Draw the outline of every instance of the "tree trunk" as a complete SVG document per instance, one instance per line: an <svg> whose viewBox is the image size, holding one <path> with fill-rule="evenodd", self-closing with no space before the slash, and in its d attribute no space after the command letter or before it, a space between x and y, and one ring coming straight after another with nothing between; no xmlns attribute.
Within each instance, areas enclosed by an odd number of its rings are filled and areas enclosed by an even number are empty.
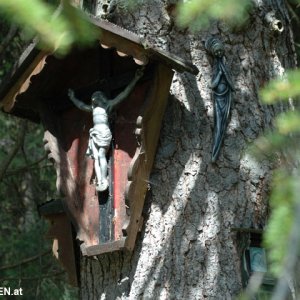
<svg viewBox="0 0 300 300"><path fill-rule="evenodd" d="M160 141L151 178L151 189L147 198L144 213L144 225L133 253L117 252L100 256L97 260L81 258L81 299L232 299L241 292L241 254L238 237L231 229L237 227L263 229L268 215L268 195L272 166L266 161L259 162L246 152L248 145L267 129L271 127L273 118L284 106L264 106L258 100L258 90L272 77L283 74L286 69L295 67L295 59L292 34L284 0L253 0L255 6L246 25L232 32L225 24L215 22L208 29L196 34L177 28L172 15L174 6L171 0L152 0L130 13L124 7L114 1L97 1L98 10L104 3L114 22L136 33L158 47L169 51L193 62L200 69L199 76L176 73L170 90L171 95L161 131ZM231 70L235 88L230 120L217 163L211 164L211 156L213 133L213 100L209 86L212 74L212 59L204 47L205 40L212 35L224 41L227 67ZM265 15L272 10L277 11L276 16L283 26L281 33L265 20Z"/></svg>

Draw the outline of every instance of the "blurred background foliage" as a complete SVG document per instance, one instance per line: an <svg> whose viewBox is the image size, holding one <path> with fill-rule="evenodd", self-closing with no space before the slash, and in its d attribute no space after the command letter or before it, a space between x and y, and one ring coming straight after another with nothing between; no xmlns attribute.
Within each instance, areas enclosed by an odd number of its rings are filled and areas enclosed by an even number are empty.
<svg viewBox="0 0 300 300"><path fill-rule="evenodd" d="M48 227L46 223L38 214L37 206L57 195L55 186L56 176L52 165L47 161L43 147L43 127L5 114L0 114L0 204L0 286L15 288L23 287L24 299L76 299L78 292L67 284L66 274L53 257L51 250L53 242L44 238Z"/></svg>
<svg viewBox="0 0 300 300"><path fill-rule="evenodd" d="M237 1L231 0L192 0L190 1L184 1L179 3L177 14L177 22L179 26L185 27L189 27L192 31L196 31L202 29L210 24L211 20L221 20L231 27L236 26L246 21L248 17L251 6L251 0L241 0Z"/></svg>
<svg viewBox="0 0 300 300"><path fill-rule="evenodd" d="M30 291L28 299L48 299L46 294L53 300L56 294L58 299L76 299L76 292L61 280L65 274L53 260L49 252L50 246L43 238L46 226L37 213L36 206L55 196L55 177L44 156L42 141L43 129L39 126L1 114L0 119L0 216L1 223L0 232L0 285L21 286ZM300 216L299 166L300 148L300 116L298 98L300 91L300 70L286 71L283 78L274 79L263 88L260 94L261 100L267 104L274 104L278 101L288 101L294 105L294 110L278 116L274 123L274 128L257 140L251 151L257 156L278 162L278 170L274 172L272 193L270 199L271 213L264 237L264 243L270 254L272 272L278 277L292 271L291 262L295 263L299 254L300 236L294 233L299 228ZM41 48L62 55L66 54L74 44L83 46L92 42L99 34L89 25L83 12L75 8L68 0L56 1L33 0L29 1L17 0L12 1L0 0L1 27L0 32L0 85L2 79L12 68L14 59L20 55L29 40L36 36ZM178 1L176 8L176 17L177 25L195 31L205 28L211 21L220 20L226 23L229 27L234 28L247 20L251 11L251 0L191 0L189 1ZM300 24L299 0L287 0L293 27L297 28ZM81 0L76 3L89 12L93 11L94 0ZM134 9L140 4L149 0L121 0L126 4L128 9ZM296 50L299 58L300 31L294 29ZM28 257L34 258L28 263L21 262Z"/></svg>
<svg viewBox="0 0 300 300"><path fill-rule="evenodd" d="M42 126L1 113L0 118L0 219L1 223L0 230L0 287L23 288L23 299L43 299L47 300L60 299L68 300L77 298L78 290L69 286L66 273L60 266L52 254L52 241L45 239L45 235L48 229L48 224L39 216L37 207L44 202L58 196L55 188L56 176L53 166L47 161L43 145L43 136L44 132ZM0 83L13 67L15 61L21 54L30 41L30 37L36 34L35 28L41 29L39 34L45 33L39 22L44 22L44 28L55 31L47 20L45 10L39 11L39 5L45 5L42 1L0 1ZM40 39L43 44L52 49L57 45L53 44L57 37L52 35L49 40ZM64 54L71 47L71 43L63 44L58 51L59 55ZM16 21L12 22L12 14ZM55 10L49 10L49 14ZM26 32L22 29L26 27Z"/></svg>
<svg viewBox="0 0 300 300"><path fill-rule="evenodd" d="M84 46L94 41L98 34L96 30L87 20L86 16L83 11L75 8L68 0L56 1L47 2L39 0L33 0L29 1L17 0L12 1L0 0L0 13L11 20L15 24L19 25L22 29L23 38L30 39L37 36L38 46L47 51L54 52L58 55L66 54L74 44L80 45Z"/></svg>

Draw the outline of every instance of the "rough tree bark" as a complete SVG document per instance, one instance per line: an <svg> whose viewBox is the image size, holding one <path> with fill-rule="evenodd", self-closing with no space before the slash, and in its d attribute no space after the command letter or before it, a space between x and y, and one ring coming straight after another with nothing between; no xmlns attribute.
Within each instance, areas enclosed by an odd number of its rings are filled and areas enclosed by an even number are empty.
<svg viewBox="0 0 300 300"><path fill-rule="evenodd" d="M144 212L145 222L135 250L132 254L117 252L100 256L97 260L81 258L81 299L232 299L242 290L241 280L239 244L236 234L231 231L231 227L242 227L263 228L268 214L268 200L269 184L272 167L268 162L258 162L245 151L248 145L266 129L271 127L274 116L285 107L264 106L258 100L258 90L272 77L283 74L286 69L296 66L290 23L284 1L278 0L253 0L255 6L245 27L233 31L221 23L214 23L206 30L194 35L175 26L172 15L174 0L153 0L141 6L134 12L128 12L119 1L97 1L98 15L106 13L116 23L135 32L157 46L190 60L200 69L198 77L187 74L175 74L171 88L171 94L161 133L159 146L151 178L151 187ZM235 83L231 119L217 163L211 164L213 122L213 103L209 87L212 71L212 60L205 50L204 42L211 35L217 36L224 42L227 63ZM265 21L265 14L273 10L283 26L281 33Z"/></svg>

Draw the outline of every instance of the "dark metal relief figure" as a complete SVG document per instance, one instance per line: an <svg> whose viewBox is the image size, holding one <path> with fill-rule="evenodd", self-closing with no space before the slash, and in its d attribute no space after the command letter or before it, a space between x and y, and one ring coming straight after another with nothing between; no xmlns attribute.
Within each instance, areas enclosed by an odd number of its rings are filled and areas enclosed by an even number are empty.
<svg viewBox="0 0 300 300"><path fill-rule="evenodd" d="M93 113L93 126L89 132L89 141L86 155L92 158L94 162L96 177L96 190L100 192L106 190L109 184L108 179L106 154L109 150L112 138L112 134L109 125L109 116L112 112L120 103L126 99L133 89L138 80L143 76L143 69L138 69L135 74L135 77L123 91L113 99L108 99L103 92L97 91L92 94L91 101L91 105L86 104L76 98L73 90L69 89L68 94L71 101L81 110Z"/></svg>
<svg viewBox="0 0 300 300"><path fill-rule="evenodd" d="M213 92L214 100L214 134L213 143L212 158L212 162L215 162L218 156L221 146L226 130L228 122L230 111L232 99L232 93L234 89L230 74L225 64L224 57L224 46L222 42L216 38L212 37L206 41L205 46L207 50L214 58L214 62L212 78L211 87Z"/></svg>

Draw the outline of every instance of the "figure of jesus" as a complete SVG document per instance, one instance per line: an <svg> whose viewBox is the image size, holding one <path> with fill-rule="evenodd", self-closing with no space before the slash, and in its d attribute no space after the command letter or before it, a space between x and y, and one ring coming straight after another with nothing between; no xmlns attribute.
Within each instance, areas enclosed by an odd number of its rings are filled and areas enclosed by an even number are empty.
<svg viewBox="0 0 300 300"><path fill-rule="evenodd" d="M133 79L125 89L113 99L108 99L103 92L97 91L92 94L91 101L91 105L86 104L76 98L73 90L69 89L68 92L69 99L75 104L75 106L84 111L92 112L93 116L93 126L89 132L89 140L86 155L90 157L94 160L94 164L96 176L96 190L103 193L108 187L109 183L108 179L106 154L109 150L112 138L112 134L109 125L109 117L112 112L120 103L126 99L133 89L138 81L143 75L143 68L137 70Z"/></svg>

